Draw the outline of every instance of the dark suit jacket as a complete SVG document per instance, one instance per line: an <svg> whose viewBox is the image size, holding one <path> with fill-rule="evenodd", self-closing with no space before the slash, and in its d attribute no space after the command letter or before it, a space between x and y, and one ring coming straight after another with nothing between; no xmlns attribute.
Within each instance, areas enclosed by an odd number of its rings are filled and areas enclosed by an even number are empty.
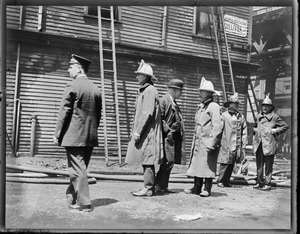
<svg viewBox="0 0 300 234"><path fill-rule="evenodd" d="M184 128L182 116L179 108L173 103L169 94L167 94L160 98L161 117L162 116L164 147L164 154L168 161L173 161L177 164L185 164L186 157L185 152ZM181 128L175 132L172 128L172 124L176 122L180 122ZM173 142L168 141L167 136L169 133L173 138Z"/></svg>
<svg viewBox="0 0 300 234"><path fill-rule="evenodd" d="M72 81L68 83L64 91L59 111L55 134L62 146L71 147L98 146L98 138L97 129L99 125L101 116L102 104L101 95L100 91L94 83L88 79L86 75L79 75Z"/></svg>

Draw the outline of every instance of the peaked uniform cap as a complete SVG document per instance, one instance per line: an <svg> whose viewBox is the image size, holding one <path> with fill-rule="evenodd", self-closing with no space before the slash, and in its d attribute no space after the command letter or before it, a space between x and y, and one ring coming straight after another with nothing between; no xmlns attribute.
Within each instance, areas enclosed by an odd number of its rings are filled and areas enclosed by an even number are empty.
<svg viewBox="0 0 300 234"><path fill-rule="evenodd" d="M233 94L235 95L231 95L228 100L228 101L223 104L225 105L223 106L228 107L230 103L234 103L239 104L238 95L237 91L236 93Z"/></svg>
<svg viewBox="0 0 300 234"><path fill-rule="evenodd" d="M204 77L202 77L200 85L199 90L208 91L212 92L219 96L222 94L218 91L214 90L214 86L212 82L211 81L207 81Z"/></svg>
<svg viewBox="0 0 300 234"><path fill-rule="evenodd" d="M182 80L178 79L171 79L168 85L168 88L172 88L183 89L184 82Z"/></svg>
<svg viewBox="0 0 300 234"><path fill-rule="evenodd" d="M157 79L153 74L153 70L151 66L149 64L145 63L143 59L142 59L140 64L137 70L138 71L134 71L136 72L134 73L141 74L149 76L154 79L157 80Z"/></svg>
<svg viewBox="0 0 300 234"><path fill-rule="evenodd" d="M71 55L72 57L69 63L70 64L80 64L84 69L88 70L89 67L91 63L91 61L81 56L74 54Z"/></svg>
<svg viewBox="0 0 300 234"><path fill-rule="evenodd" d="M262 105L269 105L273 106L272 101L269 97L269 94L267 94L265 99L263 100Z"/></svg>

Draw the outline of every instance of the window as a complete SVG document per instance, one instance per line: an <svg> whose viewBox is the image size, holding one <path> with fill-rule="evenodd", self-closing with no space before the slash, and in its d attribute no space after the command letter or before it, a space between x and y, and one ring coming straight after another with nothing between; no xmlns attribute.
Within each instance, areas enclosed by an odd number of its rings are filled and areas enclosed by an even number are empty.
<svg viewBox="0 0 300 234"><path fill-rule="evenodd" d="M211 7L195 7L194 12L194 34L198 36L206 38L212 39L216 38L214 36L213 21L213 17L211 13Z"/></svg>
<svg viewBox="0 0 300 234"><path fill-rule="evenodd" d="M85 14L89 16L98 17L98 6L87 6L85 10ZM110 19L110 6L101 6L101 17L105 19ZM120 20L120 8L116 6L113 6L114 18L116 20Z"/></svg>

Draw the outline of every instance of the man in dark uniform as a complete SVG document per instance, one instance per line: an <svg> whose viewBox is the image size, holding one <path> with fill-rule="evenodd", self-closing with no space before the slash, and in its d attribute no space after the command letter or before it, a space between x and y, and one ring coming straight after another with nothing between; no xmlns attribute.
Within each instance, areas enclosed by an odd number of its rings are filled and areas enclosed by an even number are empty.
<svg viewBox="0 0 300 234"><path fill-rule="evenodd" d="M184 82L179 79L171 79L168 85L168 93L160 98L160 102L161 116L163 128L163 138L164 154L163 161L160 167L156 177L156 192L163 193L169 193L173 192L168 189L168 185L170 174L174 164L185 164L185 152L184 129L183 118L180 110L175 100L181 96L183 88Z"/></svg>
<svg viewBox="0 0 300 234"><path fill-rule="evenodd" d="M74 80L68 83L64 91L59 111L54 138L54 143L65 147L67 153L68 167L70 175L70 183L66 191L67 201L70 209L88 212L92 210L91 202L88 184L87 168L89 163L94 146L98 146L98 140L97 129L100 122L102 105L101 98L101 93L95 84L87 78L86 74L91 63L88 59L73 54L69 63L69 67L68 71L70 76Z"/></svg>

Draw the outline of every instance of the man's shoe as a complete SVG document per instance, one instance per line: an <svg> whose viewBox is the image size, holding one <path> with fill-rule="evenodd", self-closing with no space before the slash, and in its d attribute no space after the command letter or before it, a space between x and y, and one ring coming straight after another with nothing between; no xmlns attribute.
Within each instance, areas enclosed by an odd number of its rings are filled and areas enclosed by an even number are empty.
<svg viewBox="0 0 300 234"><path fill-rule="evenodd" d="M136 192L132 192L132 195L137 196L152 196L154 194L152 190L145 188L142 189Z"/></svg>
<svg viewBox="0 0 300 234"><path fill-rule="evenodd" d="M70 210L73 210L87 212L91 212L93 209L91 205L83 205L73 204L75 205L70 205L68 206Z"/></svg>
<svg viewBox="0 0 300 234"><path fill-rule="evenodd" d="M164 190L158 185L156 185L155 188L155 192L160 194L164 193Z"/></svg>
<svg viewBox="0 0 300 234"><path fill-rule="evenodd" d="M262 189L263 191L267 191L271 190L271 186L269 185L264 185Z"/></svg>
<svg viewBox="0 0 300 234"><path fill-rule="evenodd" d="M258 184L257 184L252 187L255 189L262 189L264 187L262 185Z"/></svg>
<svg viewBox="0 0 300 234"><path fill-rule="evenodd" d="M174 191L167 189L169 188L165 188L163 189L164 193L174 193Z"/></svg>
<svg viewBox="0 0 300 234"><path fill-rule="evenodd" d="M217 183L217 186L223 188L226 186L222 183Z"/></svg>
<svg viewBox="0 0 300 234"><path fill-rule="evenodd" d="M194 187L190 189L186 189L183 191L187 194L194 194L199 195L200 193L200 191L196 191L198 190Z"/></svg>
<svg viewBox="0 0 300 234"><path fill-rule="evenodd" d="M202 197L209 197L210 195L211 194L207 191L205 190L201 192L200 195Z"/></svg>
<svg viewBox="0 0 300 234"><path fill-rule="evenodd" d="M224 187L232 187L232 184L228 183L229 184L224 184Z"/></svg>

